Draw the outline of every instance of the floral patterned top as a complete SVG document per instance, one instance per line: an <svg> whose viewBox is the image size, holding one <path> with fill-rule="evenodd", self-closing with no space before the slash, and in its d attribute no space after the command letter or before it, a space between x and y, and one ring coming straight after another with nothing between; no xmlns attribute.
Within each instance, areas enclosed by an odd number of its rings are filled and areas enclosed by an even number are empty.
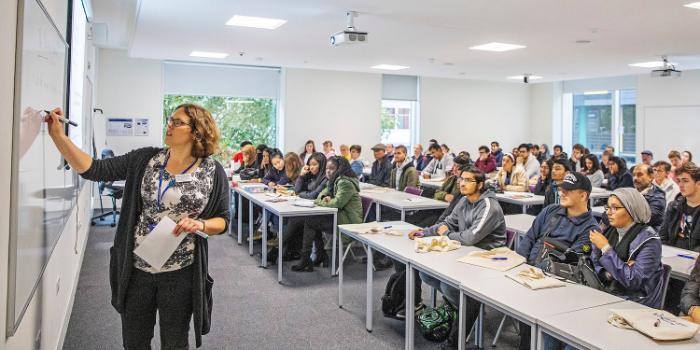
<svg viewBox="0 0 700 350"><path fill-rule="evenodd" d="M175 175L163 169L163 176L161 188L162 198L159 209L157 203L159 181L162 168L169 150L164 149L151 158L144 174L141 187L143 210L139 218L135 232L135 249L146 237L150 231L149 224L151 228L159 223L161 219L166 216L176 222L186 217L197 218L205 208L213 188L213 179L216 168L213 160L205 157L194 170L187 171L192 175L192 180L187 182L175 182ZM194 236L182 232L187 235L161 269L155 269L139 257L134 254L134 267L145 272L154 273L168 272L178 270L191 265L194 260ZM166 187L173 180L173 185L165 191Z"/></svg>

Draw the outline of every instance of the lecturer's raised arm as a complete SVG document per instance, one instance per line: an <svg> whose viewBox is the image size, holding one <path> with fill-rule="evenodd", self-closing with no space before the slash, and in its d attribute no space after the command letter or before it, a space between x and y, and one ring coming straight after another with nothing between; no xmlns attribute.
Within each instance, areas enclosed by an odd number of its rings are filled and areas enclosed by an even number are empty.
<svg viewBox="0 0 700 350"><path fill-rule="evenodd" d="M80 174L86 172L92 164L93 158L76 146L64 132L64 124L59 119L59 117L63 117L63 112L60 108L56 108L51 111L51 113L44 118L48 126L49 135L50 135L58 150L66 160L70 166Z"/></svg>

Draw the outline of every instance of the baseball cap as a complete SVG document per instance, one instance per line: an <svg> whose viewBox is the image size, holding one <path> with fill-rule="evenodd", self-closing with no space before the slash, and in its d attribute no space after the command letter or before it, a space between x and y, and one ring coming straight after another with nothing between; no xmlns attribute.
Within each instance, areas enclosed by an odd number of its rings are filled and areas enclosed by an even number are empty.
<svg viewBox="0 0 700 350"><path fill-rule="evenodd" d="M570 173L566 174L562 183L560 186L562 189L570 191L573 190L582 190L589 193L592 191L592 186L590 181L587 176L577 172Z"/></svg>
<svg viewBox="0 0 700 350"><path fill-rule="evenodd" d="M386 146L383 144L379 143L372 147L371 150L375 151L380 150L384 151L386 150Z"/></svg>
<svg viewBox="0 0 700 350"><path fill-rule="evenodd" d="M653 157L653 154L651 150L645 150L640 153L643 155L648 155Z"/></svg>

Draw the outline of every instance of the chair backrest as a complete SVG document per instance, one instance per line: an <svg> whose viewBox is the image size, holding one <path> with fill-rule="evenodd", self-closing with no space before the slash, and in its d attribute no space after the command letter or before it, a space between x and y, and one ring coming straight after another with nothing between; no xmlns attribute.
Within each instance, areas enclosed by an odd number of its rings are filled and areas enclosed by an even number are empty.
<svg viewBox="0 0 700 350"><path fill-rule="evenodd" d="M101 159L104 159L111 158L115 157L113 150L109 149L103 149L101 153Z"/></svg>
<svg viewBox="0 0 700 350"><path fill-rule="evenodd" d="M672 269L670 265L662 264L663 268L662 281L662 293L661 304L659 307L660 309L664 309L666 297Z"/></svg>
<svg viewBox="0 0 700 350"><path fill-rule="evenodd" d="M515 232L510 230L506 230L506 247L511 248L509 249L515 250L516 247L513 246L515 241L516 233Z"/></svg>
<svg viewBox="0 0 700 350"><path fill-rule="evenodd" d="M405 186L404 192L411 194L413 194L419 196L422 194L422 189L421 189L417 187L407 186L406 188Z"/></svg>
<svg viewBox="0 0 700 350"><path fill-rule="evenodd" d="M366 222L368 214L373 202L371 199L363 197L360 197L363 211L363 222Z"/></svg>

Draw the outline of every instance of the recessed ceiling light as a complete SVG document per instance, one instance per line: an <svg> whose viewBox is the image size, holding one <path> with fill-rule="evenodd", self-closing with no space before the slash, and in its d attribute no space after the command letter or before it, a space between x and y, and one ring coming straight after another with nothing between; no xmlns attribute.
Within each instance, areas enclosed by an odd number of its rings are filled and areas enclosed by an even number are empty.
<svg viewBox="0 0 700 350"><path fill-rule="evenodd" d="M519 49L526 48L526 46L514 44L493 42L485 44L470 47L470 49L475 50L489 51L496 52L501 52Z"/></svg>
<svg viewBox="0 0 700 350"><path fill-rule="evenodd" d="M244 16L238 15L234 15L230 20L226 22L226 25L232 26L251 27L251 28L268 29L273 30L278 28L288 21L281 19L258 17Z"/></svg>
<svg viewBox="0 0 700 350"><path fill-rule="evenodd" d="M686 7L700 10L700 2L692 2L694 3L689 3L682 6Z"/></svg>
<svg viewBox="0 0 700 350"><path fill-rule="evenodd" d="M378 64L380 65L377 65L370 67L371 69L386 70L401 70L406 69L411 67L398 65L382 64Z"/></svg>
<svg viewBox="0 0 700 350"><path fill-rule="evenodd" d="M651 61L649 62L644 62L629 64L630 67L645 68L656 68L665 66L663 61ZM672 65L677 65L676 63L672 63L670 62L667 64Z"/></svg>
<svg viewBox="0 0 700 350"><path fill-rule="evenodd" d="M227 57L229 55L226 53L209 52L199 51L192 51L190 54L191 58L192 57L211 58L222 59Z"/></svg>
<svg viewBox="0 0 700 350"><path fill-rule="evenodd" d="M586 91L585 90L584 95L602 95L607 94L610 92L606 90L600 90L598 91Z"/></svg>
<svg viewBox="0 0 700 350"><path fill-rule="evenodd" d="M524 79L524 75L517 75L515 76L511 76L507 77L507 79L514 80L518 80L522 81ZM542 76L532 75L528 75L528 80L538 80L543 78Z"/></svg>

